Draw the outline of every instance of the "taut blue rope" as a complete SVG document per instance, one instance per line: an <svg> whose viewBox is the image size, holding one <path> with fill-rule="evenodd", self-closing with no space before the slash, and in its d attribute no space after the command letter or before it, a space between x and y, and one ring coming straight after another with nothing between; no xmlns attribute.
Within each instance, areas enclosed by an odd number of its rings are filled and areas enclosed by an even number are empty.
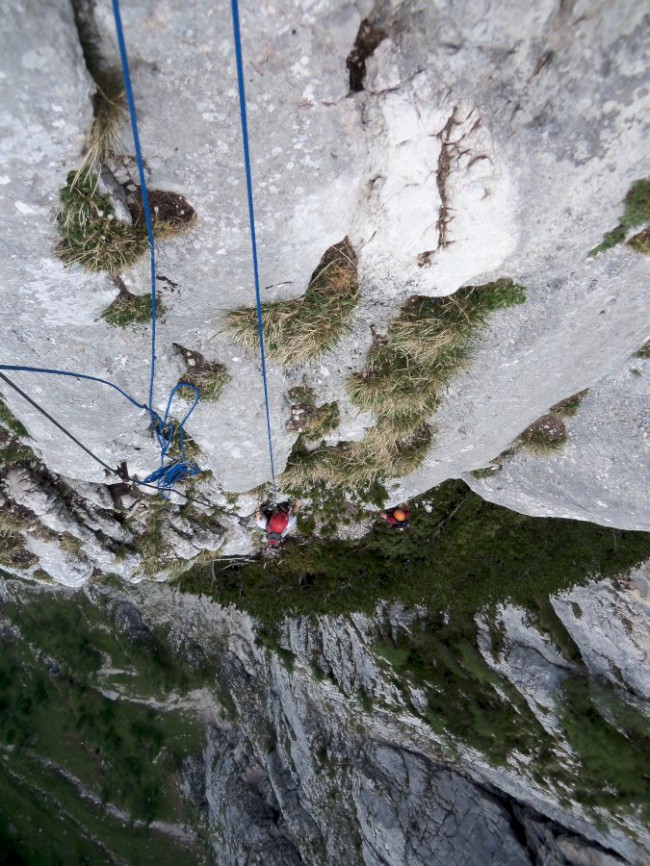
<svg viewBox="0 0 650 866"><path fill-rule="evenodd" d="M257 253L253 196L246 109L246 99L243 68L243 59L241 43L239 19L238 0L231 0L239 94L239 99L247 189L250 231L255 285L258 328L260 344L261 364L266 412L267 431L273 489L274 501L277 499L270 415L268 387L266 368L259 275Z"/></svg>
<svg viewBox="0 0 650 866"><path fill-rule="evenodd" d="M156 274L154 237L143 161L137 125L135 105L118 0L113 0L113 10L125 88L133 137L150 252L151 288L151 363L148 404L140 403L112 382L99 377L70 371L19 365L0 365L0 369L14 371L47 374L88 380L104 384L116 390L137 408L148 411L152 427L161 451L161 466L141 482L146 485L155 481L158 489L164 497L177 481L194 476L200 472L195 463L187 464L185 459L184 426L200 399L199 390L193 385L181 382L172 389L163 419L153 409L156 354ZM170 421L169 414L174 395L180 387L188 387L194 391L194 402L181 422ZM166 466L165 461L177 431L179 442L179 456Z"/></svg>
<svg viewBox="0 0 650 866"><path fill-rule="evenodd" d="M151 291L151 318L152 322L151 343L151 363L149 397L149 407L153 410L153 399L155 372L156 320L156 281L155 246L144 167L137 124L135 104L129 69L128 58L122 25L119 4L119 0L113 0L113 10L125 89L127 99L137 165L139 175L142 200L150 251Z"/></svg>

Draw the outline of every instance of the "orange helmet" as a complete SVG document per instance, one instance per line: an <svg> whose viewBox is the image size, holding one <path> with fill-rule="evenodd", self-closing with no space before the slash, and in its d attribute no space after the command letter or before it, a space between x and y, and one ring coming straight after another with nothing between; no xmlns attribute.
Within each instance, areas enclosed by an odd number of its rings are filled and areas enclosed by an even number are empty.
<svg viewBox="0 0 650 866"><path fill-rule="evenodd" d="M407 518L407 514L404 510L397 508L399 509L394 509L392 513L394 518L402 523Z"/></svg>

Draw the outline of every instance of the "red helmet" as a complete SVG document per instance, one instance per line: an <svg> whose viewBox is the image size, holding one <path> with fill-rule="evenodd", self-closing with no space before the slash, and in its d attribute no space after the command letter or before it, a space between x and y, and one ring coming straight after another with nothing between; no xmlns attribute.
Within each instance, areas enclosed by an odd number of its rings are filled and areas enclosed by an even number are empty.
<svg viewBox="0 0 650 866"><path fill-rule="evenodd" d="M288 514L281 512L275 512L269 519L267 525L267 530L280 534L287 528L289 522L289 518Z"/></svg>

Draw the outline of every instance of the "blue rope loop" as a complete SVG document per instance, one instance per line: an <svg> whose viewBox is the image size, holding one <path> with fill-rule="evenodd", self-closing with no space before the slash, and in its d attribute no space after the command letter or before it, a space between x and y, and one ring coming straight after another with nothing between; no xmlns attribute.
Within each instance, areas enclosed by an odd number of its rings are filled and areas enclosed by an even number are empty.
<svg viewBox="0 0 650 866"><path fill-rule="evenodd" d="M169 498L169 491L179 482L195 476L201 471L195 462L187 462L185 452L185 436L184 425L191 415L199 401L200 395L198 388L192 384L180 382L171 391L164 416L162 418L151 409L152 428L161 451L161 466L144 479L143 484L156 484L158 490L165 498ZM187 388L194 391L194 401L182 420L177 422L169 417L170 410L175 394L181 388ZM165 466L165 461L168 453L173 443L177 434L180 455Z"/></svg>
<svg viewBox="0 0 650 866"><path fill-rule="evenodd" d="M238 0L231 1L239 95L239 99L248 202L250 232L255 286L258 329L260 343L261 365L266 413L268 445L270 458L270 465L273 487L274 501L278 500L275 475L269 400L262 317L261 297L257 251L251 167L247 118L246 111L246 99L243 66L243 57L240 32Z"/></svg>
<svg viewBox="0 0 650 866"><path fill-rule="evenodd" d="M202 472L194 461L187 463L185 455L185 424L193 412L200 399L200 394L197 387L189 383L180 382L171 391L163 418L148 405L139 402L118 386L108 380L99 377L71 371L29 366L0 364L0 370L54 375L97 382L111 387L130 402L134 407L149 412L152 429L161 450L161 466L143 480L143 485L155 482L160 493L167 498L170 490L180 481L196 476ZM194 401L180 423L170 418L169 415L174 397L180 388L188 388L194 392ZM178 438L180 455L165 466L165 460L177 434Z"/></svg>
<svg viewBox="0 0 650 866"><path fill-rule="evenodd" d="M120 12L119 0L113 0L113 11L121 63L139 178L150 252L151 306L151 365L148 408L151 419L151 425L161 450L161 466L147 477L143 483L156 482L159 492L166 497L175 484L185 479L197 475L200 471L195 463L188 464L185 460L184 425L192 413L200 398L199 390L193 385L180 383L173 388L170 394L164 418L160 418L153 408L156 358L156 275L154 234L151 217L144 165L138 129L135 102L128 61L128 56ZM177 390L184 386L193 389L195 393L195 400L180 425L168 420L170 407ZM181 457L165 466L165 460L174 438L177 430Z"/></svg>

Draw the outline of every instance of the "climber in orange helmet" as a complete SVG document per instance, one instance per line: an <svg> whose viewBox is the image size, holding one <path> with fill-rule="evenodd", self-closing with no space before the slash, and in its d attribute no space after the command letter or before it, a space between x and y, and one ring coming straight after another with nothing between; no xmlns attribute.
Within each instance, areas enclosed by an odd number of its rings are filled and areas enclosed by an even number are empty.
<svg viewBox="0 0 650 866"><path fill-rule="evenodd" d="M390 524L398 530L403 531L409 527L410 516L411 512L406 506L400 506L385 512L381 512L381 516Z"/></svg>

